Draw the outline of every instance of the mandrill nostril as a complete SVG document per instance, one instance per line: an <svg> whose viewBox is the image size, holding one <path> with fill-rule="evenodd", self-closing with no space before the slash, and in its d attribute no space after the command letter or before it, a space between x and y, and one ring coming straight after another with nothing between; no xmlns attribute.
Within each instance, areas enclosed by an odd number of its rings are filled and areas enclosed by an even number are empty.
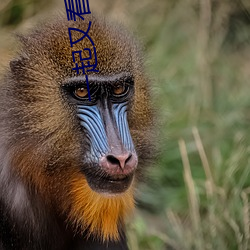
<svg viewBox="0 0 250 250"><path fill-rule="evenodd" d="M132 154L126 153L124 154L116 154L118 155L111 154L107 155L106 158L107 162L114 166L118 166L119 168L123 169L130 163L128 163L132 157Z"/></svg>
<svg viewBox="0 0 250 250"><path fill-rule="evenodd" d="M122 152L119 154L110 153L100 158L99 163L99 167L100 165L101 169L111 176L116 175L123 175L122 178L125 175L129 175L133 173L137 166L138 161L137 159L137 155L134 153L126 152Z"/></svg>
<svg viewBox="0 0 250 250"><path fill-rule="evenodd" d="M112 164L116 165L120 165L120 161L114 156L113 155L109 155L106 157L108 161Z"/></svg>
<svg viewBox="0 0 250 250"><path fill-rule="evenodd" d="M131 153L125 161L125 164L129 162L128 161L132 158L132 154Z"/></svg>

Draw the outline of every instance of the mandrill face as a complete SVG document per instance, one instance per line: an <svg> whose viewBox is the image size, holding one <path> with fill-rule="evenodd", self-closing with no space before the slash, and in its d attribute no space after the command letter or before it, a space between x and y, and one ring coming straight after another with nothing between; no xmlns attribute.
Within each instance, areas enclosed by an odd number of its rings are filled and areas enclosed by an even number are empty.
<svg viewBox="0 0 250 250"><path fill-rule="evenodd" d="M70 228L79 235L93 235L105 240L118 240L119 231L124 219L134 208L134 186L151 154L151 131L153 120L150 104L150 93L147 78L144 74L142 58L136 41L119 25L112 25L103 19L91 15L84 20L70 21L62 18L38 28L29 35L20 38L23 45L18 57L10 63L10 70L1 89L2 94L0 115L1 157L8 170L18 180L18 184L23 186L23 197L16 201L13 190L13 200L20 213L29 215L35 204L28 206L22 201L29 197L29 202L43 204L44 210L57 215L65 228ZM71 48L68 35L68 27L87 30L90 19L92 24L88 34L95 44L97 57L97 72L89 72L88 77L90 98L89 98L85 75L71 70L75 66L72 58L72 51L83 51L83 58L87 57L85 48L91 47L91 43L84 39L80 41ZM32 218L30 223L36 227L36 218ZM74 40L78 39L77 34L73 34ZM25 224L28 218L23 218Z"/></svg>
<svg viewBox="0 0 250 250"><path fill-rule="evenodd" d="M131 185L136 169L138 163L138 159L131 135L127 119L127 113L129 108L131 108L131 104L134 94L134 85L133 74L123 73L103 76L101 75L89 76L88 82L90 87L90 97L89 99L85 76L73 77L69 79L64 83L62 88L64 93L68 100L67 101L73 105L80 124L81 133L85 135L86 140L85 144L88 144L89 148L88 152L81 159L82 165L81 170L92 190L99 193L106 194L118 194L126 191Z"/></svg>

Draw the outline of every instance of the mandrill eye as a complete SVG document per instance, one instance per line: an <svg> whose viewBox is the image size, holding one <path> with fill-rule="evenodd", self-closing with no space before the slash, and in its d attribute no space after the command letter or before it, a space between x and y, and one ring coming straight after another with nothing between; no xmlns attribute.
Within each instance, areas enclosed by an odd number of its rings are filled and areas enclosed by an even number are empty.
<svg viewBox="0 0 250 250"><path fill-rule="evenodd" d="M87 88L81 87L78 88L74 90L76 91L74 93L76 97L80 98L84 98L88 96L88 92Z"/></svg>
<svg viewBox="0 0 250 250"><path fill-rule="evenodd" d="M126 89L124 85L120 84L113 86L113 94L116 95L121 95L125 93Z"/></svg>
<svg viewBox="0 0 250 250"><path fill-rule="evenodd" d="M111 85L110 92L110 97L112 102L115 103L120 103L126 101L128 101L131 96L132 98L133 92L134 94L133 87L133 81L129 79L123 79L119 82L115 82L117 83Z"/></svg>

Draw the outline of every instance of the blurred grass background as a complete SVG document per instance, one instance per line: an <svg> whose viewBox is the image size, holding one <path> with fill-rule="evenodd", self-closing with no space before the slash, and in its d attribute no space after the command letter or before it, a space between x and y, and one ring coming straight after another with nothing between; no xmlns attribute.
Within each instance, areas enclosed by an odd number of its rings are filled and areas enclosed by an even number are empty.
<svg viewBox="0 0 250 250"><path fill-rule="evenodd" d="M154 104L157 108L160 121L160 153L157 160L149 170L147 181L140 185L137 194L138 209L128 226L128 237L131 250L171 250L236 249L245 250L250 249L250 122L250 0L244 0L133 0L89 0L91 10L123 23L132 30L145 45L146 65L152 80ZM1 73L14 53L16 45L12 33L25 31L34 25L37 21L60 10L64 12L63 0L0 0L0 59Z"/></svg>

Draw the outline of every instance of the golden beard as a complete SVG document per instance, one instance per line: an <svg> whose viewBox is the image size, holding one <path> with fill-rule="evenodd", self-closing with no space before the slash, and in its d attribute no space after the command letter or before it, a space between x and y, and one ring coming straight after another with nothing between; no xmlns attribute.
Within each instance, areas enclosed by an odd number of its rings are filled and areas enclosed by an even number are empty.
<svg viewBox="0 0 250 250"><path fill-rule="evenodd" d="M78 230L85 231L87 228L88 236L92 235L104 241L113 240L118 240L119 236L118 225L123 222L126 217L134 208L133 184L123 193L115 195L107 195L98 193L92 190L89 186L86 179L81 175L76 176L71 183L70 195L71 199L71 205L69 214L68 219L75 225Z"/></svg>

